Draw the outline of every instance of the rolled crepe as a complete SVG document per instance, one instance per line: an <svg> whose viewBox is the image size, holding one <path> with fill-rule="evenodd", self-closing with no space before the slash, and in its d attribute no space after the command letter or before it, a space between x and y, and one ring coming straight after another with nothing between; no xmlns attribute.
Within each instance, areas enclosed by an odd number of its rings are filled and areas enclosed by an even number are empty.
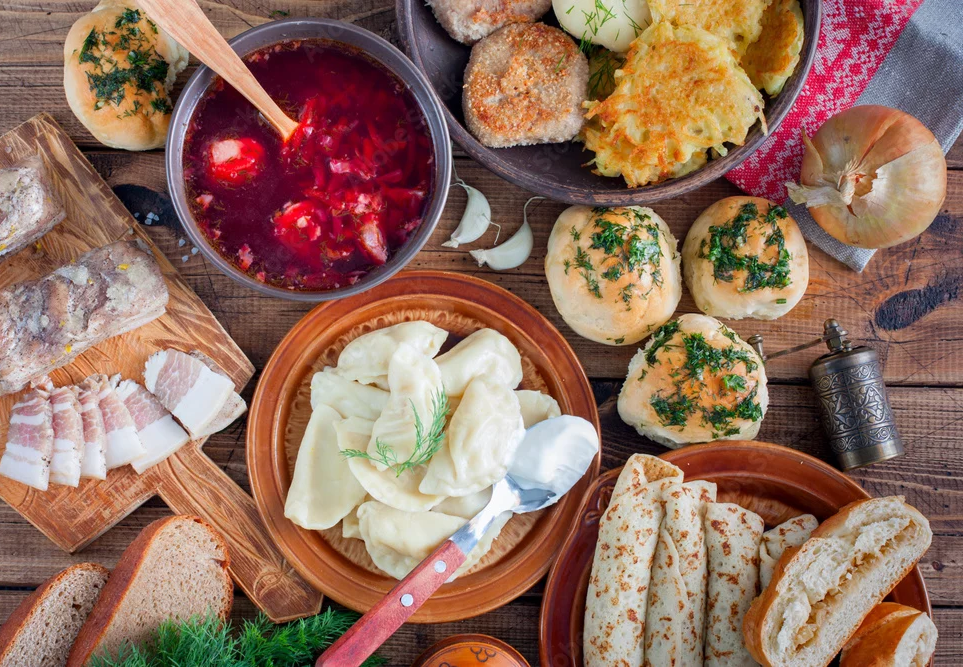
<svg viewBox="0 0 963 667"><path fill-rule="evenodd" d="M651 569L660 527L664 516L663 491L674 484L682 484L683 472L675 466L652 456L636 454L629 459L617 482L607 509L600 519L599 535L587 595L583 639L584 667L641 667L643 660L646 611Z"/></svg>
<svg viewBox="0 0 963 667"><path fill-rule="evenodd" d="M706 505L716 500L716 485L708 482L695 481L671 486L664 491L665 515L660 530L654 557L644 631L644 665L651 666L701 667L703 663L704 622L707 581L707 565L705 537L703 526Z"/></svg>
<svg viewBox="0 0 963 667"><path fill-rule="evenodd" d="M759 550L765 523L760 516L735 504L727 503L709 503L706 509L705 528L708 562L707 608L704 664L708 667L751 667L757 664L744 646L742 629L744 616L758 592L759 562Z"/></svg>
<svg viewBox="0 0 963 667"><path fill-rule="evenodd" d="M761 590L767 588L771 580L776 565L785 551L791 547L799 547L808 539L820 522L812 515L806 514L791 519L763 534L762 541L759 548L760 564L759 578Z"/></svg>

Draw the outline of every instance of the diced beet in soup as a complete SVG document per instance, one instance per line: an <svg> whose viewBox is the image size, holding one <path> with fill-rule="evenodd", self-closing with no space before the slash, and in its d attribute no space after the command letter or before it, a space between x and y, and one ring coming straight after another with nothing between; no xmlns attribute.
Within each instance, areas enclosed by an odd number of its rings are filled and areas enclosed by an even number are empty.
<svg viewBox="0 0 963 667"><path fill-rule="evenodd" d="M283 288L308 291L326 290L352 284L372 269L387 262L419 226L425 214L432 188L433 150L427 123L412 94L396 76L369 58L342 45L320 40L298 40L278 43L250 54L244 60L267 91L289 115L299 120L299 127L286 145L249 102L218 78L198 105L188 129L184 149L185 179L191 210L204 235L219 254L256 280Z"/></svg>

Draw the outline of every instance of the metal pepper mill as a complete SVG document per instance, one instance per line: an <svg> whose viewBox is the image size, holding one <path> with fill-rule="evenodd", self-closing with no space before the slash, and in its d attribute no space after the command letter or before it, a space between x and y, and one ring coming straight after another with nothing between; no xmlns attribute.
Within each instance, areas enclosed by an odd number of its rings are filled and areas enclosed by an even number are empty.
<svg viewBox="0 0 963 667"><path fill-rule="evenodd" d="M748 341L764 361L825 343L830 351L813 362L809 373L816 395L822 422L840 466L845 471L894 458L905 453L888 399L876 350L865 346L855 346L845 337L849 334L833 318L824 322L824 334L818 339L767 356L763 352L763 340L761 335L753 335Z"/></svg>

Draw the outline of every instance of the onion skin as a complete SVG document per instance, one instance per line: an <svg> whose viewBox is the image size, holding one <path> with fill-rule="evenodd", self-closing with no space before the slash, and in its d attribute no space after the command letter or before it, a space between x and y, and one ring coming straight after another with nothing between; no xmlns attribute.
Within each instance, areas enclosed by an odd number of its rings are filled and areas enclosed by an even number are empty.
<svg viewBox="0 0 963 667"><path fill-rule="evenodd" d="M869 249L892 247L916 237L928 228L939 212L946 195L947 175L945 158L938 142L930 130L910 114L883 106L868 105L854 107L829 119L811 139L803 136L806 146L800 179L803 188L790 187L792 200L802 203L808 196L811 215L826 232L843 243Z"/></svg>

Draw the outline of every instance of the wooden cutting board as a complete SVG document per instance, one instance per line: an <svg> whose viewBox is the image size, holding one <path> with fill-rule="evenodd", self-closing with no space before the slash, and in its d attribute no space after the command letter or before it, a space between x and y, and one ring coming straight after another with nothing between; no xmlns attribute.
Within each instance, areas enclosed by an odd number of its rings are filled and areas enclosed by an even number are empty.
<svg viewBox="0 0 963 667"><path fill-rule="evenodd" d="M241 390L253 376L254 366L154 244L51 116L42 113L0 137L0 168L10 166L24 157L40 152L66 208L67 218L34 247L29 248L0 263L0 287L42 276L89 250L125 238L140 238L153 252L171 291L166 314L141 328L109 340L87 351L72 363L50 374L55 385L75 384L94 372L115 374L140 381L147 356L160 349L172 347L185 351L200 350L215 360ZM232 578L275 623L319 612L321 596L289 566L265 530L253 500L201 451L203 440L190 442L171 458L138 476L129 465L110 471L106 481L83 480L77 489L52 484L47 492L40 492L0 476L0 497L64 550L74 552L83 548L154 495L158 495L176 512L201 516L219 530L229 542ZM0 453L5 447L10 411L18 395L0 396Z"/></svg>

